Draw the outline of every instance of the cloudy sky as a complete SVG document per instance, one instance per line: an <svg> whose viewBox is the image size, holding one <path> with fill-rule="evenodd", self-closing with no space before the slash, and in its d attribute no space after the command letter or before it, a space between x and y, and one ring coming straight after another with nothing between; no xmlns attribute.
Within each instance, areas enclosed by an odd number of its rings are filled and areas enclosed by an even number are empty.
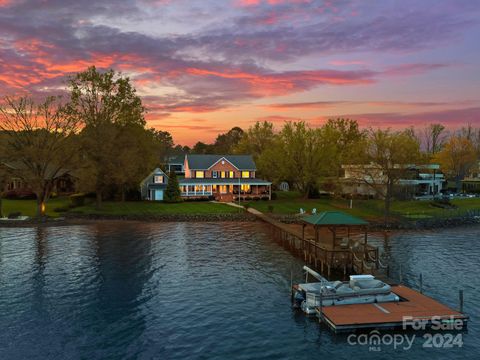
<svg viewBox="0 0 480 360"><path fill-rule="evenodd" d="M356 119L364 126L403 127L409 125L421 126L433 122L441 122L450 127L457 127L465 123L480 124L480 0L337 0L325 1L303 0L27 0L0 0L0 95L28 93L36 95L61 93L66 74L84 70L88 65L119 70L132 78L148 109L147 119L151 126L172 132L175 142L189 145L199 140L212 141L217 134L235 126L247 127L259 120L269 120L280 126L284 121L302 119L317 127L329 117L347 116Z"/></svg>

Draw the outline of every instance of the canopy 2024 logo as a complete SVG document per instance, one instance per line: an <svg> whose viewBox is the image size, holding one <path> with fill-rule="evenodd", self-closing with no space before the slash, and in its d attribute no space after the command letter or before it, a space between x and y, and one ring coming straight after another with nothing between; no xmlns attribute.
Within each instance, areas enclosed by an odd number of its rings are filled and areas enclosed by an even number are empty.
<svg viewBox="0 0 480 360"><path fill-rule="evenodd" d="M422 335L401 333L380 333L376 329L367 334L350 334L346 341L351 345L369 346L369 351L378 352L382 350L382 346L407 351L411 349L416 339L422 343L422 347L427 348L450 348L463 346L463 333L458 333L454 334L446 332L427 332ZM464 325L463 321L452 317L447 319L434 316L428 319L416 319L412 317L404 317L403 322L403 330L410 329L417 331L424 331L428 330L435 331L459 331L463 330Z"/></svg>

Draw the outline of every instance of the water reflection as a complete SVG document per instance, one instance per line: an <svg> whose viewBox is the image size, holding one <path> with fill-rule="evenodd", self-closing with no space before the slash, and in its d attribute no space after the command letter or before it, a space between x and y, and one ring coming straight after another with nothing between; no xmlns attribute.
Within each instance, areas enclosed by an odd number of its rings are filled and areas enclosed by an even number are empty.
<svg viewBox="0 0 480 360"><path fill-rule="evenodd" d="M301 279L302 260L293 256L272 239L269 228L261 224L215 223L132 223L111 222L82 226L0 230L0 359L26 358L73 359L127 358L158 359L292 358L307 359L326 357L366 359L379 358L467 358L478 353L478 327L473 320L463 349L452 349L444 353L425 351L419 341L411 352L400 352L387 348L377 355L366 348L349 346L344 335L335 336L317 322L291 310L289 295L290 271L294 269L294 278ZM480 227L432 232L373 234L372 242L383 246L385 254L389 257L394 274L403 263L405 281L415 284L419 272L423 273L426 293L456 307L458 287L465 290L465 310L475 319L480 297L480 280L473 269L478 268L479 249L471 244L480 237Z"/></svg>

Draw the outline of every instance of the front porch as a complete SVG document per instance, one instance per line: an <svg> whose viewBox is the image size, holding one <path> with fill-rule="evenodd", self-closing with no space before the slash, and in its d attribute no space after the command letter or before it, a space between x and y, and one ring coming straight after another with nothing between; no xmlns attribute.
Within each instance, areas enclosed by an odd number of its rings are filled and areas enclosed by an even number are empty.
<svg viewBox="0 0 480 360"><path fill-rule="evenodd" d="M218 201L222 201L226 202L242 200L246 201L254 199L260 199L271 200L271 184L193 184L191 185L181 185L181 197L193 199L196 198L213 197Z"/></svg>

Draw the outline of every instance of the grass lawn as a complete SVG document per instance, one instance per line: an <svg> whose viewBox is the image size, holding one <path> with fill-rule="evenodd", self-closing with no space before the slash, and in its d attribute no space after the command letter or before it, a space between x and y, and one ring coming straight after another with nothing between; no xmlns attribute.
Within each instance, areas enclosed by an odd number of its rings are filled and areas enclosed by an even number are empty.
<svg viewBox="0 0 480 360"><path fill-rule="evenodd" d="M317 199L303 199L298 192L277 192L277 199L270 201L253 201L247 202L251 207L263 212L269 212L269 206L273 206L273 213L280 214L298 214L301 207L310 214L315 207L317 212L326 211L343 211L353 215L368 219L383 218L383 210L384 202L381 200L353 200L353 208L349 209L349 200L325 198ZM474 209L480 209L480 198L475 198L471 199L460 199L452 200L452 203L459 208L456 210L447 210L431 206L429 201L394 201L391 206L392 215L412 219L419 219L437 216L448 216L463 211Z"/></svg>
<svg viewBox="0 0 480 360"><path fill-rule="evenodd" d="M166 203L146 201L134 201L130 202L104 202L101 210L96 210L94 203L73 209L73 211L85 214L123 215L151 215L174 214L212 214L237 213L242 210L223 204L207 202L186 202L170 204Z"/></svg>
<svg viewBox="0 0 480 360"><path fill-rule="evenodd" d="M74 208L69 211L85 214L124 215L150 215L173 214L209 214L238 213L242 210L223 204L207 202L187 202L172 204L144 201L117 202L105 201L101 210L96 210L92 199L85 206ZM4 199L2 208L4 215L14 212L20 212L24 215L32 217L36 214L36 200L8 200ZM55 217L62 216L63 212L57 213L53 209L66 208L70 205L70 198L63 197L52 199L47 202L46 211L48 216Z"/></svg>
<svg viewBox="0 0 480 360"><path fill-rule="evenodd" d="M18 200L2 199L2 211L4 216L14 212L21 212L21 214L26 216L33 217L36 215L36 200ZM70 204L70 199L63 197L51 199L47 202L46 211L47 215L53 217L58 217L62 214L54 211L54 209L66 207Z"/></svg>

